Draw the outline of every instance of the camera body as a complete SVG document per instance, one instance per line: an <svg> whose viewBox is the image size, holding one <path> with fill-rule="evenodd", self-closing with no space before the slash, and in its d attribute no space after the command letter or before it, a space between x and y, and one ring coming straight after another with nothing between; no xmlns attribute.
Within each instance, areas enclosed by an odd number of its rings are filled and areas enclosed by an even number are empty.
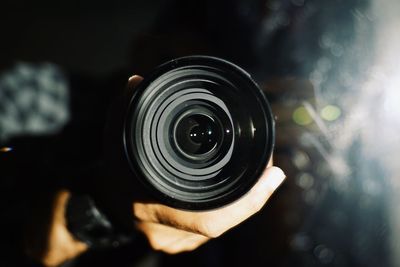
<svg viewBox="0 0 400 267"><path fill-rule="evenodd" d="M218 58L206 56L189 56L170 61L158 67L151 73L135 88L130 88L116 101L111 110L105 136L105 160L108 168L101 182L102 190L99 201L113 211L117 206L130 208L133 200L160 202L175 208L187 210L205 210L217 208L235 201L247 192L256 182L261 175L271 157L274 145L274 120L268 101L259 87L243 69L227 61Z"/></svg>

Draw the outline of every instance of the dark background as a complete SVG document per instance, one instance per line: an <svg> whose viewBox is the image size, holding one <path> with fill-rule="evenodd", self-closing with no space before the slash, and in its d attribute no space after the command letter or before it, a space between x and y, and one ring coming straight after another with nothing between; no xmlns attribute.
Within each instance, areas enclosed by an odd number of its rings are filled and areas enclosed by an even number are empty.
<svg viewBox="0 0 400 267"><path fill-rule="evenodd" d="M249 71L263 87L277 117L277 136L275 164L285 169L288 179L260 213L216 240L210 242L194 252L173 256L153 252L134 258L128 248L122 249L100 263L106 266L236 266L390 266L389 229L385 195L371 196L363 192L363 181L368 175L374 179L384 175L384 171L378 163L362 154L361 144L356 137L341 158L350 168L350 173L342 174L327 157L334 149L329 139L317 124L299 125L292 120L292 112L305 101L316 107L318 98L310 75L322 57L329 59L332 67L327 74L326 84L336 77L335 73L347 62L343 58L353 56L355 61L360 59L351 52L357 39L355 10L365 11L370 1L314 1L310 0L274 1L90 1L3 1L0 5L0 70L6 71L17 62L51 62L60 66L71 80L73 119L81 121L66 134L63 154L56 163L69 174L94 161L93 157L100 151L100 134L93 136L93 132L100 131L107 104L103 97L116 94L121 79L126 79L130 73L145 74L162 62L176 57L194 54L205 54L219 56L235 62ZM340 86L333 88L326 85L321 91L340 106L337 96L355 87ZM47 151L41 151L29 169L39 171L47 166L41 160L48 158ZM7 221L16 221L24 216L16 211L5 214L3 231L9 231ZM339 48L329 50L323 45L327 35L336 37ZM67 147L69 143L86 148L86 152L76 152ZM336 181L346 175L346 186L337 187ZM367 39L360 48L366 51L373 47ZM63 161L68 159L76 169L65 170L69 165ZM15 199L21 197L3 191L3 195ZM40 143L36 140L27 142L29 148ZM96 92L105 92L102 99L96 99ZM384 181L375 180L383 189L387 186ZM89 112L85 106L89 104L97 107ZM60 144L52 146L56 152L60 149ZM362 169L367 164L372 171ZM101 257L96 254L88 258ZM22 181L19 187L26 186ZM356 68L353 73L361 72Z"/></svg>

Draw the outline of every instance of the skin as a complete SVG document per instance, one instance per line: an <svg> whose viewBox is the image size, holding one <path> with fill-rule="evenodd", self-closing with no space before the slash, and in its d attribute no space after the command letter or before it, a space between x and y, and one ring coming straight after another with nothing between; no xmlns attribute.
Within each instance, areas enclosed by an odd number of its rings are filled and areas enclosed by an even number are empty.
<svg viewBox="0 0 400 267"><path fill-rule="evenodd" d="M262 208L273 193L285 179L285 175L280 168L272 166L272 159L268 166L254 187L244 196L235 202L221 208L209 211L195 212L178 210L161 204L147 203L142 203L138 202L132 203L132 211L135 218L135 227L146 236L152 248L156 250L171 254L194 250L209 240L218 237L230 229L236 226L256 213ZM84 252L88 249L87 245L77 240L68 232L64 215L66 204L70 193L66 191L61 191L56 195L46 251L41 253L39 259L45 266L57 266L65 261L73 258ZM128 88L131 90L140 83L143 78L134 74L129 80Z"/></svg>

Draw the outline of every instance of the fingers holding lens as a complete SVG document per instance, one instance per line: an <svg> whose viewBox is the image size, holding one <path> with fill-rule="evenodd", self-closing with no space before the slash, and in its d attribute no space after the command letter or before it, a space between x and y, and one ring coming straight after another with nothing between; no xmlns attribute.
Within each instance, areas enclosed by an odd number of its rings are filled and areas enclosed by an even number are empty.
<svg viewBox="0 0 400 267"><path fill-rule="evenodd" d="M215 210L196 212L179 210L160 204L151 204L135 203L133 206L135 216L140 220L161 224L179 229L213 238L217 237L233 227L239 224L257 212L262 208L273 193L285 179L285 175L282 170L276 167L270 167L265 171L256 184L246 195L237 201L229 205Z"/></svg>

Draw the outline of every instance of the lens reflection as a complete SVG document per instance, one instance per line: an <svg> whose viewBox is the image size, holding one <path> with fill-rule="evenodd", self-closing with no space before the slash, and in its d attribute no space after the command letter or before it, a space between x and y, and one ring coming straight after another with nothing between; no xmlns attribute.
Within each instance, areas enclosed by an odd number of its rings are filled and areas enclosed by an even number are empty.
<svg viewBox="0 0 400 267"><path fill-rule="evenodd" d="M212 118L206 115L202 114L195 114L185 117L178 123L175 134L177 143L180 149L185 153L191 155L199 155L204 154L210 152L217 147L217 145L221 143L222 139L221 128L219 124Z"/></svg>

